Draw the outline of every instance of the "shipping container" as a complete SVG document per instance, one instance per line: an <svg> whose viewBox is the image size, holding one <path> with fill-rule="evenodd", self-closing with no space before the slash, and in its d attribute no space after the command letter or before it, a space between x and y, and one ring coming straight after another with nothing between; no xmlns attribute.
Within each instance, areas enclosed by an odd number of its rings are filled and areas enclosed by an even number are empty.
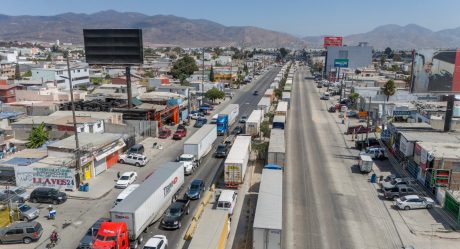
<svg viewBox="0 0 460 249"><path fill-rule="evenodd" d="M262 97L258 104L257 105L257 109L265 111L264 112L264 113L268 113L270 109L271 103L270 98L266 97Z"/></svg>
<svg viewBox="0 0 460 249"><path fill-rule="evenodd" d="M269 149L268 147L267 163L270 164L274 164L279 165L284 167L285 165L285 137L284 130L278 129L272 129L270 134Z"/></svg>
<svg viewBox="0 0 460 249"><path fill-rule="evenodd" d="M253 226L253 249L281 249L282 237L282 218L283 212L282 208L283 204L283 171L271 169L263 169L262 174L257 203Z"/></svg>
<svg viewBox="0 0 460 249"><path fill-rule="evenodd" d="M240 184L243 183L251 149L251 136L243 136L239 135L241 136L237 136L225 161L224 166L224 179L226 187L236 187Z"/></svg>
<svg viewBox="0 0 460 249"><path fill-rule="evenodd" d="M213 145L217 138L217 132L216 125L206 124L196 132L184 142L184 154L189 154L194 155L196 160L201 161L202 157L206 156L211 150Z"/></svg>
<svg viewBox="0 0 460 249"><path fill-rule="evenodd" d="M123 201L109 211L110 218L112 222L122 222L126 223L130 240L137 240L146 228L161 217L163 213L172 202L173 198L182 186L184 182L184 170L181 163L169 162L160 167L150 176Z"/></svg>
<svg viewBox="0 0 460 249"><path fill-rule="evenodd" d="M288 102L284 101L279 101L275 112L275 115L279 115L287 117L288 111Z"/></svg>
<svg viewBox="0 0 460 249"><path fill-rule="evenodd" d="M251 114L248 118L245 124L245 131L246 135L249 135L253 137L256 136L258 136L260 131L260 126L263 120L264 115L262 110L253 110Z"/></svg>

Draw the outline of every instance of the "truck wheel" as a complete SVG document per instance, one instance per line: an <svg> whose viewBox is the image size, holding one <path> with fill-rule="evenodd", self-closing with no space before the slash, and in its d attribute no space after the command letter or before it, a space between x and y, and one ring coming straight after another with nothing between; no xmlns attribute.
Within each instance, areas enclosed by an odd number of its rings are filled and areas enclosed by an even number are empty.
<svg viewBox="0 0 460 249"><path fill-rule="evenodd" d="M125 163L124 160L120 159L119 162L119 163L124 164Z"/></svg>
<svg viewBox="0 0 460 249"><path fill-rule="evenodd" d="M426 207L427 209L431 209L432 208L432 204L427 204Z"/></svg>
<svg viewBox="0 0 460 249"><path fill-rule="evenodd" d="M32 243L30 242L32 241L31 238L27 237L26 237L23 239L23 243L26 244Z"/></svg>
<svg viewBox="0 0 460 249"><path fill-rule="evenodd" d="M404 209L405 210L410 210L410 207L409 206L405 206Z"/></svg>
<svg viewBox="0 0 460 249"><path fill-rule="evenodd" d="M136 167L139 167L140 165L137 161L135 164Z"/></svg>

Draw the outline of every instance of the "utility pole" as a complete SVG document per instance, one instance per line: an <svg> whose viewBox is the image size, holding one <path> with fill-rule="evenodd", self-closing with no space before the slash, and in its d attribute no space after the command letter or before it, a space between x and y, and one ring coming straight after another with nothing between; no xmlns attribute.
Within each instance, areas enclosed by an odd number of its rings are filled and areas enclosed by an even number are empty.
<svg viewBox="0 0 460 249"><path fill-rule="evenodd" d="M80 157L80 148L78 134L76 117L75 112L75 108L73 91L73 87L71 73L70 64L69 59L70 53L68 50L67 55L67 61L66 59L67 65L68 77L70 90L71 106L72 115L75 141L76 149L75 148L76 167L78 175L78 177L77 186L82 180L82 175Z"/></svg>
<svg viewBox="0 0 460 249"><path fill-rule="evenodd" d="M131 79L130 66L127 66L126 69L126 73L127 89L128 107L128 109L131 109L132 107L132 92Z"/></svg>
<svg viewBox="0 0 460 249"><path fill-rule="evenodd" d="M204 48L203 46L202 53L202 75L201 92L201 105L203 105L204 101L204 73L205 67L204 58L205 60L204 55Z"/></svg>
<svg viewBox="0 0 460 249"><path fill-rule="evenodd" d="M364 141L368 141L369 127L370 120L370 116L371 100L372 102L371 97L369 97L369 102L368 109L367 118L366 133L366 140Z"/></svg>

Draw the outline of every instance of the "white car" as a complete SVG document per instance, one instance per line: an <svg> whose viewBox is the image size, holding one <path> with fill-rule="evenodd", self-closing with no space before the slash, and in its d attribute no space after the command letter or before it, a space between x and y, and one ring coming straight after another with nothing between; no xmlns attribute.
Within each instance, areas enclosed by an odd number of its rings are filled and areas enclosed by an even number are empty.
<svg viewBox="0 0 460 249"><path fill-rule="evenodd" d="M124 154L120 156L118 161L123 164L125 163L128 164L134 165L138 167L140 166L144 166L148 163L149 159L145 156L141 154L136 154L132 153L134 154Z"/></svg>
<svg viewBox="0 0 460 249"><path fill-rule="evenodd" d="M143 248L146 249L166 249L167 247L168 241L165 235L155 235L146 242Z"/></svg>
<svg viewBox="0 0 460 249"><path fill-rule="evenodd" d="M194 113L189 115L191 119L195 119L193 120L200 118L201 117L205 117L200 113Z"/></svg>
<svg viewBox="0 0 460 249"><path fill-rule="evenodd" d="M126 188L131 184L137 179L137 173L135 172L124 172L118 180L117 179L116 186L118 188Z"/></svg>
<svg viewBox="0 0 460 249"><path fill-rule="evenodd" d="M424 208L428 209L432 208L435 204L434 200L428 197L423 197L416 195L407 195L396 200L396 206L400 209L408 210L413 209L417 209Z"/></svg>

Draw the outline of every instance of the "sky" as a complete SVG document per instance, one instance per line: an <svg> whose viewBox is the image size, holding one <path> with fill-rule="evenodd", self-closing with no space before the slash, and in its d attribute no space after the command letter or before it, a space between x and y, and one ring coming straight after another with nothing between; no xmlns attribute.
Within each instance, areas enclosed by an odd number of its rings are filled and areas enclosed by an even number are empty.
<svg viewBox="0 0 460 249"><path fill-rule="evenodd" d="M367 32L380 25L389 24L405 25L414 23L436 31L460 26L460 0L454 0L331 0L325 1L315 0L234 0L228 1L212 0L74 0L1 0L0 13L8 15L54 15L67 12L84 13L92 13L110 9L123 12L138 12L149 15L174 15L187 18L198 19L205 19L229 26L254 26L288 33L298 36L323 35L346 35Z"/></svg>

